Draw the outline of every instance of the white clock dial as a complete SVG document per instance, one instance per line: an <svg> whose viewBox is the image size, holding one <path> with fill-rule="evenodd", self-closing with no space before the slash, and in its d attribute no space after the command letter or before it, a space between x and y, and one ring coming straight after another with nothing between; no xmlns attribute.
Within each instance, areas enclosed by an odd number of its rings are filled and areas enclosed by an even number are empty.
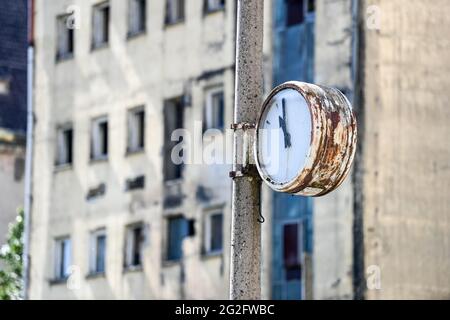
<svg viewBox="0 0 450 320"><path fill-rule="evenodd" d="M334 190L343 182L349 171L354 158L357 140L357 123L348 99L339 90L331 88L295 81L291 81L274 88L264 103L258 120L255 147L256 165L260 175L264 182L276 191L307 196L323 196Z"/></svg>
<svg viewBox="0 0 450 320"><path fill-rule="evenodd" d="M304 166L310 149L311 139L311 114L306 100L297 90L291 89L284 89L273 96L269 102L261 117L259 124L258 153L260 169L264 171L265 175L274 182L278 184L282 184L287 183L295 179Z"/></svg>

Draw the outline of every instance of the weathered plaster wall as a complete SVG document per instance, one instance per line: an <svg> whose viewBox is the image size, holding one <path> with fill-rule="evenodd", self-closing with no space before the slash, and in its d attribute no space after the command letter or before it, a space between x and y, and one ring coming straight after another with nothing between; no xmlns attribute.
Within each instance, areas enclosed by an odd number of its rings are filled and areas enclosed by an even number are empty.
<svg viewBox="0 0 450 320"><path fill-rule="evenodd" d="M224 86L226 109L225 123L231 123L234 86L234 1L229 1L224 11L203 15L203 1L187 1L186 22L164 28L165 1L148 1L147 33L127 41L127 1L111 0L110 42L107 47L91 51L91 5L100 1L68 1L36 0L36 117L33 204L31 242L31 298L65 299L127 298L228 298L229 237L231 180L227 176L229 167L225 165L206 168L198 164L186 167L182 189L185 196L182 206L170 211L163 209L162 153L163 139L163 100L180 96L187 91L192 97L192 106L185 109L185 126L192 130L195 120L201 120L205 88L219 84ZM166 217L173 214L183 214L188 218L195 218L196 237L184 240L185 268L186 281L182 282L181 263L163 263L166 243ZM80 268L80 289L70 291L65 284L52 284L54 255L53 238L67 235L72 235L73 264ZM81 28L75 31L75 59L55 63L56 16L66 12L67 5L75 3L81 10ZM224 253L220 256L205 258L201 255L204 208L218 205L224 206ZM143 271L123 272L125 225L142 220L148 227L148 236L144 251ZM127 136L126 121L127 108L146 105L146 144L144 153L125 156ZM91 279L85 277L88 272L89 232L100 227L107 227L107 266L106 277ZM93 163L89 162L89 151L91 118L108 114L109 124L109 161ZM74 122L74 166L67 170L55 170L56 127L67 122ZM145 173L146 190L124 193L124 180ZM87 203L85 198L88 190L103 182L107 186L105 197ZM210 200L200 202L196 197L199 185L210 190Z"/></svg>
<svg viewBox="0 0 450 320"><path fill-rule="evenodd" d="M408 1L404 0L368 0L364 2L363 15L369 5L376 5L380 14L379 30L365 28L364 83L365 134L364 169L364 210L365 266L379 266L381 273L381 290L366 290L366 297L370 299L448 299L450 295L450 193L450 147L448 138L450 134L450 76L450 41L447 32L450 28L450 2L446 0L427 1L423 0Z"/></svg>
<svg viewBox="0 0 450 320"><path fill-rule="evenodd" d="M314 223L313 272L313 299L349 299L353 297L352 278L352 236L353 192L350 174L344 183L334 192L326 196L314 199L313 210ZM352 54L352 19L351 0L341 0L335 1L325 0L316 2L315 54L314 83L338 88L351 99L352 95L351 62Z"/></svg>

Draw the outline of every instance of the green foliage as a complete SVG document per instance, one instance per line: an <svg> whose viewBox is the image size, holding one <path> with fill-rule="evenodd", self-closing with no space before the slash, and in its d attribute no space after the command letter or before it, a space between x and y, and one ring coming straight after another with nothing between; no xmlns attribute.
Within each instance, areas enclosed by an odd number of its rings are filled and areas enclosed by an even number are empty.
<svg viewBox="0 0 450 320"><path fill-rule="evenodd" d="M6 244L0 248L0 300L13 300L20 299L20 294L22 286L22 280L23 260L22 256L23 250L23 245L24 217L23 210L20 210L15 222L11 224L8 235Z"/></svg>

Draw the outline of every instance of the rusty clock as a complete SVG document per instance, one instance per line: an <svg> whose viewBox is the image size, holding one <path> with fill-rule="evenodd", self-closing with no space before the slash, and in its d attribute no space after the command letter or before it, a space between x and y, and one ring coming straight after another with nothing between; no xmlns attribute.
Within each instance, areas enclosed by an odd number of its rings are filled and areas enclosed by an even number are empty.
<svg viewBox="0 0 450 320"><path fill-rule="evenodd" d="M322 196L336 189L345 179L349 171L354 158L357 138L357 129L356 120L350 103L343 93L336 89L300 82L293 81L282 84L271 91L263 105L256 127L255 151L257 168L262 179L275 191L307 196Z"/></svg>

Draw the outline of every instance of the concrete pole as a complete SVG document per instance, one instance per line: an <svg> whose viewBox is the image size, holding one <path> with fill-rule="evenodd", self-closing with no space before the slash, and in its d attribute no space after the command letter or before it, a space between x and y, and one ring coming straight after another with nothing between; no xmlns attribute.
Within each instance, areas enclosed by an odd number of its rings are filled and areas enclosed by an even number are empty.
<svg viewBox="0 0 450 320"><path fill-rule="evenodd" d="M242 176L235 176L233 182L231 252L230 281L230 300L256 300L261 298L261 227L258 221L260 214L260 202L261 182L252 163L246 169ZM255 124L262 104L263 84L263 24L264 0L238 0L237 17L236 75L234 122L238 125L244 123ZM243 146L238 141L239 135L235 132L234 147L235 152L234 159L234 168L238 167L240 150L236 149Z"/></svg>

